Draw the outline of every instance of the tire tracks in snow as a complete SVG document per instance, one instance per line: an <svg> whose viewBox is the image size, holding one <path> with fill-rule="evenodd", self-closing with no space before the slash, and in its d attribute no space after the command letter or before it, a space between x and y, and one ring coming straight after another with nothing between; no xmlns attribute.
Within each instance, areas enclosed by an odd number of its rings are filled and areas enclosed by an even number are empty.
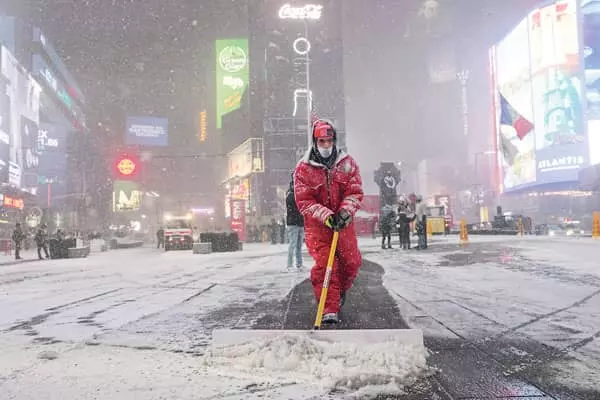
<svg viewBox="0 0 600 400"><path fill-rule="evenodd" d="M196 298L209 291L219 285L216 283L212 283L207 287L203 289L191 296L187 298L181 302L183 304L188 302Z"/></svg>
<svg viewBox="0 0 600 400"><path fill-rule="evenodd" d="M115 293L119 291L123 290L123 288L117 288L112 290L106 291L96 295L90 296L64 304L48 308L44 311L48 311L50 312L54 311L58 311L65 308L82 303L87 301L92 300Z"/></svg>
<svg viewBox="0 0 600 400"><path fill-rule="evenodd" d="M502 359L496 354L485 347L485 342L479 342L475 340L467 338L456 331L439 319L429 314L425 309L409 299L399 294L397 291L390 289L393 294L422 313L422 315L430 318L446 329L457 337L459 341L464 342L464 346L468 346L474 351L484 355L490 359L494 364L506 373L506 371L510 371L511 365ZM542 388L530 380L523 376L518 376L518 379L525 384L540 391L547 396L542 398L556 399ZM454 398L450 393L449 389L442 382L437 375L434 380L443 390L445 395L450 399ZM485 317L485 320L495 323L501 326L503 326L489 317ZM479 397L459 397L462 399L481 398ZM470 312L474 312L465 307L460 307ZM524 396L528 398L540 397L538 396ZM448 299L448 302L460 305ZM479 312L474 314L483 317ZM429 347L426 336L426 347ZM539 343L538 341L528 338L534 342ZM472 379L476 379L476 377L469 377ZM522 396L517 397L521 398Z"/></svg>
<svg viewBox="0 0 600 400"><path fill-rule="evenodd" d="M600 288L590 294L575 302L565 307L563 307L541 315L502 332L494 338L500 338L508 334L516 332L516 331L540 321L577 307L582 305L596 296L600 295Z"/></svg>

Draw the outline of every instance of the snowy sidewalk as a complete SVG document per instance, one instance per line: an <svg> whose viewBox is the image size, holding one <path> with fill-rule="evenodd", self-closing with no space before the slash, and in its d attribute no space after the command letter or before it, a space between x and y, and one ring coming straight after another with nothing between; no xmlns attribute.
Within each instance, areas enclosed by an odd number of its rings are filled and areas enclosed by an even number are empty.
<svg viewBox="0 0 600 400"><path fill-rule="evenodd" d="M0 397L4 400L93 400L129 400L133 399L150 400L176 399L181 400L236 399L264 399L267 392L273 398L294 398L303 399L316 398L320 391L304 389L304 393L298 397L299 388L288 382L281 384L261 383L251 376L245 377L237 376L231 377L204 369L200 358L191 355L155 350L149 350L101 345L93 346L82 344L60 344L46 345L21 343L17 338L11 344L4 335L0 342L3 353L0 368Z"/></svg>
<svg viewBox="0 0 600 400"><path fill-rule="evenodd" d="M14 253L9 255L4 253L0 253L0 267L13 265L20 264L35 262L43 261L38 258L37 251L36 249L25 250L21 251L22 260L16 260Z"/></svg>
<svg viewBox="0 0 600 400"><path fill-rule="evenodd" d="M440 380L454 398L503 398L509 396L532 396L536 398L578 399L593 400L600 398L600 274L597 261L600 257L600 243L587 239L548 240L524 237L519 240L473 242L463 249L456 243L438 243L426 251L372 251L367 258L385 267L384 285L393 294L409 326L424 329L428 346L434 353L430 360L432 365L441 369Z"/></svg>
<svg viewBox="0 0 600 400"><path fill-rule="evenodd" d="M288 349L287 338L277 344L290 355L287 366L300 361L297 370L250 373L230 354L210 359L206 366L203 360L214 328L236 328L249 329L266 323L275 315L283 315L289 309L286 326L304 326L312 323L316 306L307 282L308 270L287 272L286 267L286 246L250 245L242 252L228 254L194 255L188 252L163 252L153 249L139 249L122 252L102 253L86 259L70 260L51 260L45 263L8 266L0 271L0 352L0 398L31 399L163 399L270 398L319 399L342 381L341 390L334 398L344 398L343 391L367 390L375 381L361 382L352 377L368 376L379 368L377 363L393 361L368 352L369 345L357 352L350 347L337 347L338 355L330 358L333 348L321 347L316 343L300 343ZM343 316L350 326L404 326L401 317L383 288L381 267L367 267L349 297L347 307L359 311ZM424 366L424 354L407 350L397 361L398 376L412 376ZM340 354L354 354L354 375L344 375L345 368L327 364L338 359ZM297 350L313 348L317 353L303 354ZM314 375L322 367L325 375ZM384 349L372 348L379 355ZM372 357L372 361L360 357Z"/></svg>
<svg viewBox="0 0 600 400"><path fill-rule="evenodd" d="M286 272L286 245L247 245L242 253L198 255L145 248L95 254L87 259L53 260L0 267L0 399L184 399L292 399L352 398L343 394L348 385L329 386L342 370L333 364L339 355L308 342L281 341L274 344L289 357L284 367L272 363L264 343L207 359L213 328L311 329L316 305L308 280L309 270ZM464 249L455 240L433 237L428 251L380 250L378 241L360 239L366 261L341 315L345 328L401 328L407 325L423 328L431 354L428 363L442 371L433 378L421 380L402 400L446 399L444 390L457 398L503 398L519 396L551 400L549 393L562 400L597 400L600 365L599 333L600 316L600 273L596 265L600 248L593 240L551 241L532 238L474 242ZM363 348L354 352L369 359L352 360L371 372L380 367L381 358ZM400 376L421 361L408 357L393 360ZM248 373L248 366L265 361L270 367L259 373ZM373 382L349 380L351 387L365 389ZM307 349L313 351L313 358L305 358ZM294 375L294 364L303 372Z"/></svg>

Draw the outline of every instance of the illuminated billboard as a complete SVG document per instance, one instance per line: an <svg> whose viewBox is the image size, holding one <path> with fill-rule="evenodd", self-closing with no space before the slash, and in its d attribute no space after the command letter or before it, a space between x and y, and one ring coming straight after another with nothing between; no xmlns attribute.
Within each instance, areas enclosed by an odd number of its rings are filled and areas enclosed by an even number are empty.
<svg viewBox="0 0 600 400"><path fill-rule="evenodd" d="M140 209L142 200L143 193L139 185L135 182L129 181L116 180L113 184L113 212L122 212L137 211Z"/></svg>
<svg viewBox="0 0 600 400"><path fill-rule="evenodd" d="M151 146L160 147L168 145L168 119L164 118L150 117L128 117L126 123L126 144L130 145Z"/></svg>
<svg viewBox="0 0 600 400"><path fill-rule="evenodd" d="M577 181L579 170L589 164L589 157L584 122L584 112L582 98L582 71L576 0L561 0L532 11L504 39L491 49L490 56L493 84L498 165L501 175L501 191L512 191L535 185Z"/></svg>
<svg viewBox="0 0 600 400"><path fill-rule="evenodd" d="M217 118L216 125L218 129L222 129L222 118L231 112L240 108L243 96L248 86L249 78L249 62L248 39L225 39L216 41L216 74Z"/></svg>
<svg viewBox="0 0 600 400"><path fill-rule="evenodd" d="M40 121L40 98L42 91L42 87L19 63L15 57L5 47L1 47L0 54L0 177L0 183L7 183L12 186L22 188L25 175L34 175L39 165L39 151L37 147L38 135L38 129Z"/></svg>
<svg viewBox="0 0 600 400"><path fill-rule="evenodd" d="M587 120L589 150L590 164L593 165L600 164L600 0L581 0L581 9L583 17L583 54L584 58L586 90L587 108L586 112Z"/></svg>
<svg viewBox="0 0 600 400"><path fill-rule="evenodd" d="M259 173L264 172L264 144L262 138L250 138L237 147L228 154L228 179L242 178L254 173Z"/></svg>

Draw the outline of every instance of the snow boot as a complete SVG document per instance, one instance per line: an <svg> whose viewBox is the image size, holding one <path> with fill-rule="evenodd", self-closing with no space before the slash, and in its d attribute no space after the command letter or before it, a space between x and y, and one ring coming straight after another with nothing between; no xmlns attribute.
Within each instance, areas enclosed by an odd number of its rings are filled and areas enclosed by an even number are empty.
<svg viewBox="0 0 600 400"><path fill-rule="evenodd" d="M323 316L322 322L328 324L336 324L339 322L339 318L337 313L328 313L324 315Z"/></svg>

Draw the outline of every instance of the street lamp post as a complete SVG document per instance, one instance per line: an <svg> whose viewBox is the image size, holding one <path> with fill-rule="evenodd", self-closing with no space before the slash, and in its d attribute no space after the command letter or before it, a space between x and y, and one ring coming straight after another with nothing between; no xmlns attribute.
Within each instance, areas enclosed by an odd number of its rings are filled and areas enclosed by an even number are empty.
<svg viewBox="0 0 600 400"><path fill-rule="evenodd" d="M497 153L493 150L488 150L475 153L474 155L475 183L474 187L476 192L477 213L480 223L482 218L481 208L483 205L485 197L485 187L489 187L489 185L481 182L481 175L479 169L479 160L480 156L492 156ZM489 170L489 160L486 165L488 166L487 170Z"/></svg>
<svg viewBox="0 0 600 400"><path fill-rule="evenodd" d="M466 69L457 73L457 78L460 84L461 98L461 107L463 123L463 132L464 136L468 136L469 132L469 121L468 98L468 83L470 71Z"/></svg>

